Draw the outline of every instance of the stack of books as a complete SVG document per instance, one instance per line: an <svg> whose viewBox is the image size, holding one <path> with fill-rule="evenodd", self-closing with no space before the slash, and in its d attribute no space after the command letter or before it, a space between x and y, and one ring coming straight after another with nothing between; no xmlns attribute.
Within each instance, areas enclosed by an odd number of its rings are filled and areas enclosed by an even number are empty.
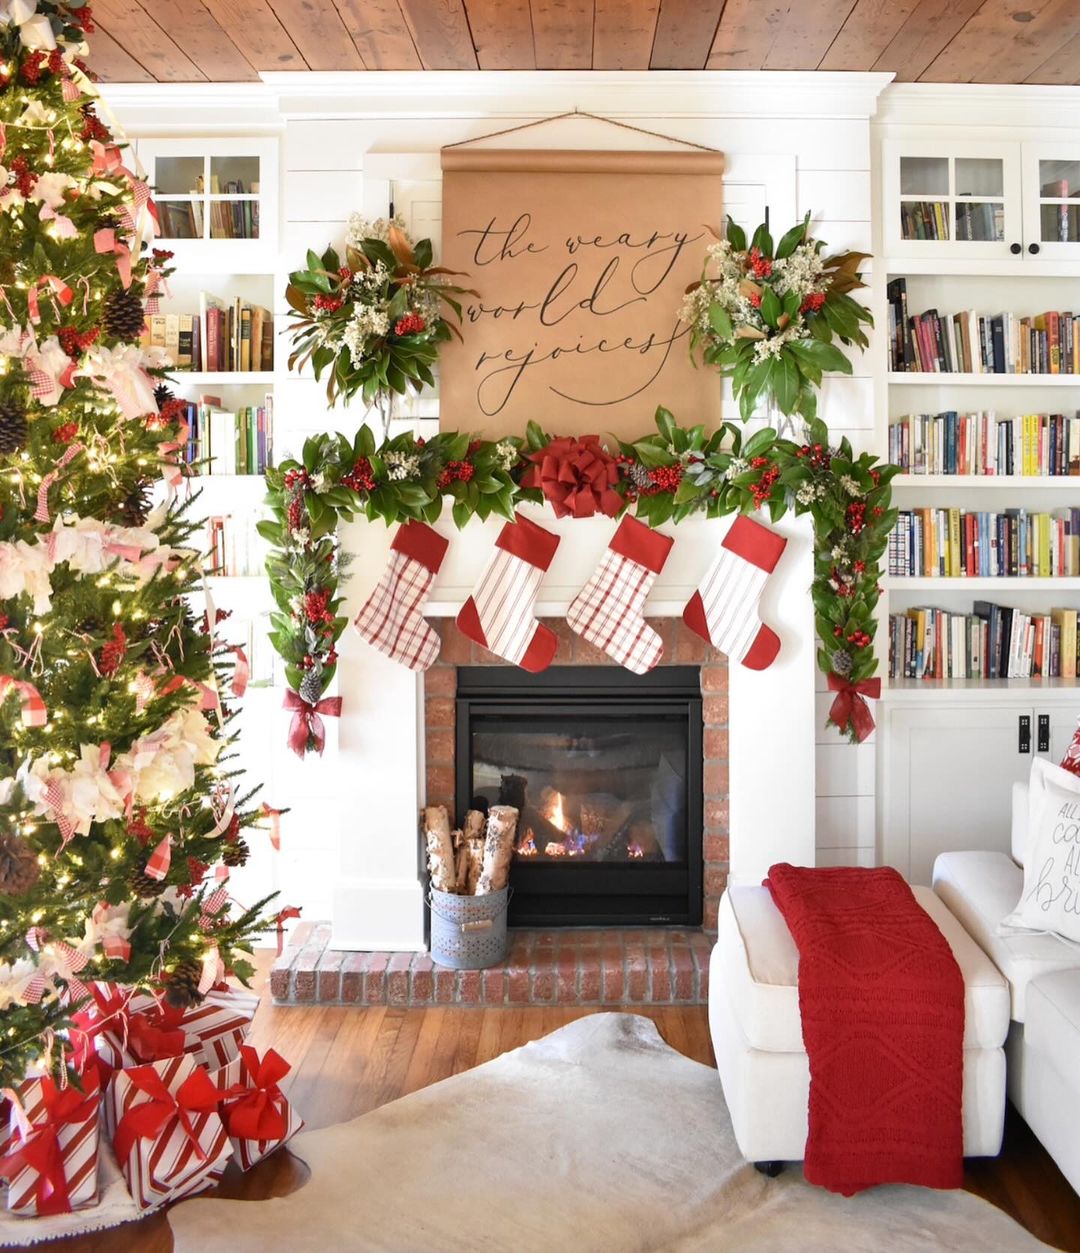
<svg viewBox="0 0 1080 1253"><path fill-rule="evenodd" d="M210 574L221 577L237 577L262 574L268 544L258 535L255 524L257 519L251 516L216 515L207 518L207 550L210 556Z"/></svg>
<svg viewBox="0 0 1080 1253"><path fill-rule="evenodd" d="M271 313L260 306L247 304L238 298L226 305L209 293L201 293L198 313L169 313L150 316L144 342L147 346L163 348L177 369L216 372L229 371L246 372L271 370L273 366L273 319Z"/></svg>
<svg viewBox="0 0 1080 1253"><path fill-rule="evenodd" d="M950 207L948 202L929 200L901 201L901 226L903 239L939 241L952 239L949 228ZM1000 202L959 202L955 206L956 223L955 238L961 240L996 241L1004 237L1004 204Z"/></svg>
<svg viewBox="0 0 1080 1253"><path fill-rule="evenodd" d="M901 511L890 537L888 550L889 574L896 577L1067 577L1080 575L1080 509L1061 510L1056 515L1013 509L997 512L926 508Z"/></svg>
<svg viewBox="0 0 1080 1253"><path fill-rule="evenodd" d="M1032 414L998 418L993 411L966 413L947 411L936 414L911 414L891 420L889 431L889 460L911 474L934 474L988 476L998 475L1053 476L1080 475L1080 414L1072 418L1059 414Z"/></svg>
<svg viewBox="0 0 1080 1253"><path fill-rule="evenodd" d="M1080 318L1069 312L1052 311L1027 317L1018 317L1008 312L989 316L972 310L942 315L935 309L908 316L906 278L892 279L888 285L890 369L894 371L1014 374L1080 374Z"/></svg>
<svg viewBox="0 0 1080 1253"><path fill-rule="evenodd" d="M184 457L188 464L199 464L199 473L213 475L260 475L273 465L273 395L268 392L261 407L244 406L234 411L223 409L220 396L201 396L197 404L189 404L187 411L189 435Z"/></svg>
<svg viewBox="0 0 1080 1253"><path fill-rule="evenodd" d="M975 601L972 614L961 614L934 608L918 608L890 616L889 676L893 679L991 679L1048 677L1077 678L1077 609L1052 609L1048 614L1034 614L984 601Z"/></svg>
<svg viewBox="0 0 1080 1253"><path fill-rule="evenodd" d="M217 175L211 175L210 197L253 196L255 199L239 200L211 199L209 206L210 218L210 239L255 239L259 237L259 198L260 185L257 181L247 185L239 179L221 183ZM156 199L160 217L162 236L167 239L204 239L206 194L205 177L199 174L189 192L192 199L187 201Z"/></svg>

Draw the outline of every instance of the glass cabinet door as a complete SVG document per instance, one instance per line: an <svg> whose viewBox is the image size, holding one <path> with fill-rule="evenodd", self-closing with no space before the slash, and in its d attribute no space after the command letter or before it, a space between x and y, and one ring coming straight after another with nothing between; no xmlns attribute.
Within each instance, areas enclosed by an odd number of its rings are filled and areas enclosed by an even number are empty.
<svg viewBox="0 0 1080 1253"><path fill-rule="evenodd" d="M1025 144L1023 148L1024 158L1024 216L1025 248L1028 255L1051 259L1080 259L1080 149L1050 144Z"/></svg>
<svg viewBox="0 0 1080 1253"><path fill-rule="evenodd" d="M913 144L889 140L884 147L885 173L886 248L890 255L981 259L1014 255L1020 252L1020 213L1017 145Z"/></svg>

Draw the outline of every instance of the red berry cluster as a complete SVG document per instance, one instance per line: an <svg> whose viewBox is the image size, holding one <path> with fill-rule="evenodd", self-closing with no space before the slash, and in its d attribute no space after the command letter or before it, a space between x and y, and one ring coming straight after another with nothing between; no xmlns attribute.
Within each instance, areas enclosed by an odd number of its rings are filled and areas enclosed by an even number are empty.
<svg viewBox="0 0 1080 1253"><path fill-rule="evenodd" d="M127 648L127 638L122 625L116 622L113 628L110 640L102 646L99 667L103 676L110 678L114 676L119 668L126 654Z"/></svg>
<svg viewBox="0 0 1080 1253"><path fill-rule="evenodd" d="M284 486L290 490L294 488L298 485L306 485L308 481L309 477L307 470L302 468L291 469L285 472L283 479Z"/></svg>
<svg viewBox="0 0 1080 1253"><path fill-rule="evenodd" d="M21 66L19 73L21 80L28 85L37 85L45 68L46 54L38 49L28 53Z"/></svg>
<svg viewBox="0 0 1080 1253"><path fill-rule="evenodd" d="M166 263L174 257L174 252L170 250L158 248L152 248L152 260L155 266L160 266Z"/></svg>
<svg viewBox="0 0 1080 1253"><path fill-rule="evenodd" d="M861 630L857 630L847 636L847 642L856 648L866 648L872 643L870 635Z"/></svg>
<svg viewBox="0 0 1080 1253"><path fill-rule="evenodd" d="M750 251L748 257L748 267L756 278L765 278L771 276L773 269L773 262L762 254L758 248L754 247Z"/></svg>
<svg viewBox="0 0 1080 1253"><path fill-rule="evenodd" d="M854 595L854 587L847 582L837 569L834 567L831 572L830 576L831 580L834 584L837 596L841 598L846 598Z"/></svg>
<svg viewBox="0 0 1080 1253"><path fill-rule="evenodd" d="M296 494L289 502L287 508L287 523L290 530L294 531L300 529L306 515L304 500L302 494Z"/></svg>
<svg viewBox="0 0 1080 1253"><path fill-rule="evenodd" d="M800 307L800 313L813 312L819 311L825 302L825 293L821 292L811 292L804 299Z"/></svg>
<svg viewBox="0 0 1080 1253"><path fill-rule="evenodd" d="M677 463L672 465L651 468L648 472L651 486L642 490L643 495L656 495L666 492L676 492L681 482L683 475L683 466Z"/></svg>
<svg viewBox="0 0 1080 1253"><path fill-rule="evenodd" d="M10 621L9 615L4 614L0 616L0 632L4 631L8 628Z"/></svg>
<svg viewBox="0 0 1080 1253"><path fill-rule="evenodd" d="M341 483L355 491L373 491L376 486L376 482L370 460L362 455L356 461L351 470L342 477Z"/></svg>
<svg viewBox="0 0 1080 1253"><path fill-rule="evenodd" d="M866 503L859 501L853 501L848 506L846 510L847 525L852 533L857 535L866 527Z"/></svg>
<svg viewBox="0 0 1080 1253"><path fill-rule="evenodd" d="M304 597L304 609L307 619L313 623L333 623L334 615L328 608L330 597L329 589L318 589L307 592Z"/></svg>
<svg viewBox="0 0 1080 1253"><path fill-rule="evenodd" d="M130 820L127 829L127 834L133 837L144 847L153 837L155 833L145 820L146 810L139 806Z"/></svg>
<svg viewBox="0 0 1080 1253"><path fill-rule="evenodd" d="M92 34L97 30L93 23L93 19L92 8L87 5L71 13L72 18L85 34Z"/></svg>
<svg viewBox="0 0 1080 1253"><path fill-rule="evenodd" d="M52 432L52 440L57 443L64 444L69 444L75 439L78 433L78 423L73 421L61 425Z"/></svg>
<svg viewBox="0 0 1080 1253"><path fill-rule="evenodd" d="M25 155L21 154L11 162L9 169L9 175L15 175L11 185L26 198L30 195L38 180L38 175L30 170Z"/></svg>
<svg viewBox="0 0 1080 1253"><path fill-rule="evenodd" d="M100 336L100 328L93 328L84 332L74 327L61 327L58 333L58 339L63 352L73 360L78 360L89 346L91 346Z"/></svg>
<svg viewBox="0 0 1080 1253"><path fill-rule="evenodd" d="M347 266L341 266L338 271L338 275L343 283L351 280L353 276L353 271Z"/></svg>
<svg viewBox="0 0 1080 1253"><path fill-rule="evenodd" d="M313 299L312 304L316 310L328 312L335 312L341 308L344 302L342 298L323 294L317 294Z"/></svg>
<svg viewBox="0 0 1080 1253"><path fill-rule="evenodd" d="M80 138L85 142L96 140L103 143L108 143L112 138L108 129L97 116L92 104L84 104L81 108L83 119L83 125L80 132Z"/></svg>
<svg viewBox="0 0 1080 1253"><path fill-rule="evenodd" d="M191 887L198 886L202 881L210 868L209 864L204 862L193 856L187 857L187 867Z"/></svg>
<svg viewBox="0 0 1080 1253"><path fill-rule="evenodd" d="M474 477L475 467L466 460L457 461L452 459L446 465L438 476L436 483L437 488L442 490L450 486L453 482L458 481L467 483Z"/></svg>
<svg viewBox="0 0 1080 1253"><path fill-rule="evenodd" d="M394 327L394 335L401 336L422 332L426 328L426 323L423 317L415 313L409 313L398 320Z"/></svg>
<svg viewBox="0 0 1080 1253"><path fill-rule="evenodd" d="M811 445L804 445L796 450L796 455L801 459L809 459L812 469L817 470L828 470L831 466L831 457L825 447L819 443Z"/></svg>
<svg viewBox="0 0 1080 1253"><path fill-rule="evenodd" d="M748 489L754 499L756 505L760 506L771 498L773 488L780 475L780 470L778 466L770 463L766 457L758 456L751 459L751 468L762 470L762 474L756 483L750 484Z"/></svg>
<svg viewBox="0 0 1080 1253"><path fill-rule="evenodd" d="M750 292L748 295L748 299L751 305L756 308L760 308L762 303L762 294L756 290Z"/></svg>

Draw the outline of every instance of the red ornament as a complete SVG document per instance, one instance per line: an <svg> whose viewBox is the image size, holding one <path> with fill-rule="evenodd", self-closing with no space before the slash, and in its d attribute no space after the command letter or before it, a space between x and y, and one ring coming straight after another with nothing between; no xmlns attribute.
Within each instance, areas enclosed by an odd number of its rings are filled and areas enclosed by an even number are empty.
<svg viewBox="0 0 1080 1253"><path fill-rule="evenodd" d="M622 507L624 498L614 489L619 480L618 464L602 445L597 434L580 437L557 437L544 448L527 455L525 459L532 463L522 480L522 487L539 488L554 510L556 517L589 517L598 512L610 517L616 516Z"/></svg>
<svg viewBox="0 0 1080 1253"><path fill-rule="evenodd" d="M126 654L127 646L127 638L122 625L116 622L113 627L111 638L102 648L99 666L102 675L108 678L112 678L119 668Z"/></svg>
<svg viewBox="0 0 1080 1253"><path fill-rule="evenodd" d="M426 323L423 317L414 313L409 313L398 320L394 327L394 335L401 336L422 332L426 327Z"/></svg>
<svg viewBox="0 0 1080 1253"><path fill-rule="evenodd" d="M75 439L78 434L78 422L69 422L62 425L52 432L52 439L55 443L68 444Z"/></svg>

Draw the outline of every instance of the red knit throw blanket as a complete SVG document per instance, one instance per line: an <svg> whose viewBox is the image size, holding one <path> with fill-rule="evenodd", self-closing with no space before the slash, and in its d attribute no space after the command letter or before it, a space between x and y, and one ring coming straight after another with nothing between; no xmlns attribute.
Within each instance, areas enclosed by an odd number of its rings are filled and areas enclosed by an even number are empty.
<svg viewBox="0 0 1080 1253"><path fill-rule="evenodd" d="M799 951L798 986L803 1035L810 1065L809 1128L804 1164L806 1180L845 1195L884 1183L906 1183L938 1188L958 1188L962 1182L962 1108L964 997L963 978L946 940L899 874L891 868L800 868L777 863L765 881Z"/></svg>

